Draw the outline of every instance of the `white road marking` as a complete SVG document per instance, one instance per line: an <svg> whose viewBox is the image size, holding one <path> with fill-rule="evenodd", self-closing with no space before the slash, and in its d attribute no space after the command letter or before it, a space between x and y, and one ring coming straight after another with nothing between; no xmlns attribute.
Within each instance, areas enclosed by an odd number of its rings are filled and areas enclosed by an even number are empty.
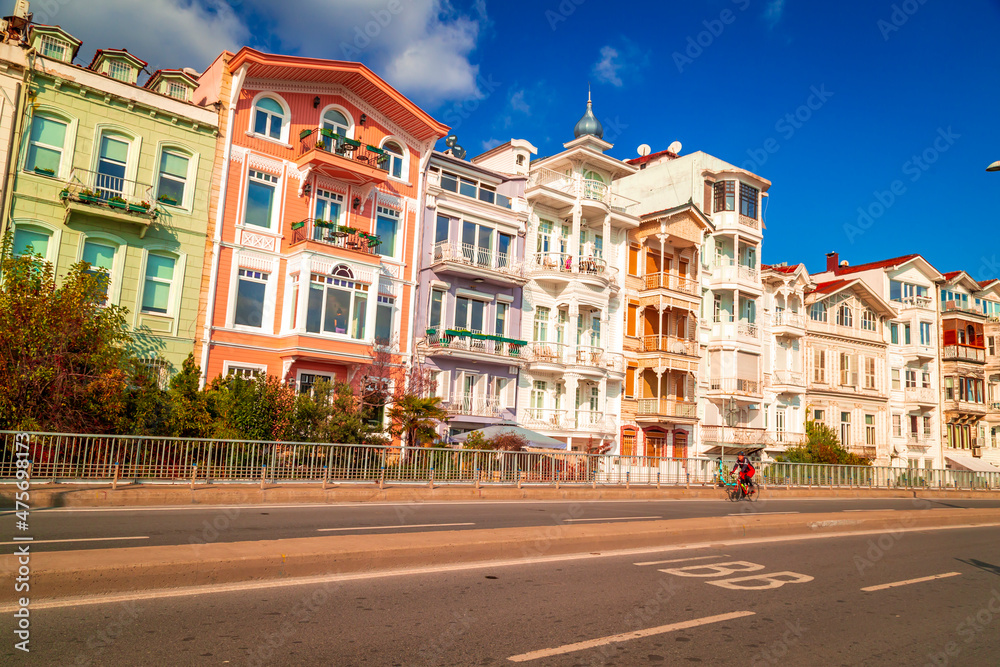
<svg viewBox="0 0 1000 667"><path fill-rule="evenodd" d="M59 539L45 540L33 540L31 544L65 543L82 542L109 541L136 540L149 539L149 536L131 536L129 537L110 537L88 538ZM8 545L17 544L20 542L0 542L0 545Z"/></svg>
<svg viewBox="0 0 1000 667"><path fill-rule="evenodd" d="M761 515L768 515L791 514L799 514L799 511L782 511L760 512L746 511L748 512L732 513L728 514L728 516L738 516Z"/></svg>
<svg viewBox="0 0 1000 667"><path fill-rule="evenodd" d="M686 621L640 630L584 641L553 648L540 650L508 657L511 662L524 662L588 649L609 644L622 642L671 632L734 619L754 615L753 611L740 611Z"/></svg>
<svg viewBox="0 0 1000 667"><path fill-rule="evenodd" d="M878 512L899 511L896 509L846 509L840 511L847 512Z"/></svg>
<svg viewBox="0 0 1000 667"><path fill-rule="evenodd" d="M402 524L379 526L351 527L325 528L316 529L320 532L341 531L366 530L395 529L406 528L439 527L464 526L472 526L476 523L441 523L439 524Z"/></svg>
<svg viewBox="0 0 1000 667"><path fill-rule="evenodd" d="M890 583L861 588L862 591L869 592L918 583L944 578L958 576L962 573L956 572L950 572L941 574L918 578Z"/></svg>
<svg viewBox="0 0 1000 667"><path fill-rule="evenodd" d="M238 592L295 586L314 586L318 584L407 576L447 573L458 571L489 569L613 557L633 557L640 554L662 553L781 542L803 541L855 537L861 535L882 535L885 529L776 537L747 538L721 541L713 541L663 547L648 547L592 553L543 556L535 558L473 563L448 564L423 568L303 577L229 584L213 584L170 589L66 598L32 600L32 609L60 608L141 600L150 600L232 592ZM908 528L901 528L895 531L901 533L943 530L998 528L1000 523ZM0 604L0 614L16 611L19 607L14 604Z"/></svg>
<svg viewBox="0 0 1000 667"><path fill-rule="evenodd" d="M563 522L579 522L602 521L625 520L650 519L662 519L662 516L634 516L630 517L612 517L592 518L570 519L564 519Z"/></svg>
<svg viewBox="0 0 1000 667"><path fill-rule="evenodd" d="M667 564L689 561L712 559L724 557L728 557L728 554L719 554L721 555L705 556L684 558L668 560L642 562L632 563L636 566L643 566Z"/></svg>

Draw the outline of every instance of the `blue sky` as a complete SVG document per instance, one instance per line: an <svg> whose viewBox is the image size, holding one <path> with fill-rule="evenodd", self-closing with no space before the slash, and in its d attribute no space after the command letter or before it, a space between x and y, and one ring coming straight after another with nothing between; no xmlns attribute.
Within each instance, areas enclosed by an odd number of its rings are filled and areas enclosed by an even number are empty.
<svg viewBox="0 0 1000 667"><path fill-rule="evenodd" d="M633 158L640 143L661 151L677 139L686 153L700 149L762 175L773 182L765 214L764 262L804 262L812 272L823 269L825 252L835 250L852 264L919 251L942 272L963 268L977 278L1000 277L1000 173L986 173L985 166L1000 158L1000 54L1000 0L938 0L810 2L803 0L708 0L685 2L610 3L593 0L500 1L496 0L235 0L224 4L215 0L55 0L33 3L36 19L59 24L84 41L79 60L88 62L95 48L125 46L155 67L206 66L221 49L248 44L260 49L309 56L361 60L450 126L471 155L513 137L529 139L543 156L558 151L584 110L588 83L615 157ZM162 30L165 15L176 29ZM105 26L108 14L121 19Z"/></svg>

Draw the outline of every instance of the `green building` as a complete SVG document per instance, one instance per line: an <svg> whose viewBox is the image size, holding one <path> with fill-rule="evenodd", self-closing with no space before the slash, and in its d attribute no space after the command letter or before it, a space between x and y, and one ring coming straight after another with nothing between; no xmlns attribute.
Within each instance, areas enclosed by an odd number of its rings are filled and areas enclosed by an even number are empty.
<svg viewBox="0 0 1000 667"><path fill-rule="evenodd" d="M10 133L10 156L4 178L3 231L12 228L16 254L32 249L54 264L57 275L65 275L71 265L82 260L108 271L107 302L126 307L143 357L160 366L162 380L194 349L218 123L216 109L195 104L196 74L189 70L158 70L139 86L138 79L146 63L124 50L98 50L89 66L73 64L81 43L59 27L34 25L23 34L0 45L0 75L9 83L19 79L23 93L15 102Z"/></svg>

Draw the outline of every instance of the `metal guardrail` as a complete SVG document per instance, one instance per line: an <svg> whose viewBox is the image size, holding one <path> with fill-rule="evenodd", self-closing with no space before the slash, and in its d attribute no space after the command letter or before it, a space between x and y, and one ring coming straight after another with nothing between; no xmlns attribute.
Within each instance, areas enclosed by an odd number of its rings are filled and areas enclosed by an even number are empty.
<svg viewBox="0 0 1000 667"><path fill-rule="evenodd" d="M222 440L134 436L64 434L28 432L32 479L38 482L67 482L200 483L210 482L229 483L404 483L500 484L713 485L718 482L719 461L707 458L675 458L565 452L504 452L441 448L407 448L384 446ZM759 480L766 485L792 487L827 487L1000 489L1000 472L987 472L785 463L759 463ZM16 431L0 431L0 483L13 483L17 478Z"/></svg>

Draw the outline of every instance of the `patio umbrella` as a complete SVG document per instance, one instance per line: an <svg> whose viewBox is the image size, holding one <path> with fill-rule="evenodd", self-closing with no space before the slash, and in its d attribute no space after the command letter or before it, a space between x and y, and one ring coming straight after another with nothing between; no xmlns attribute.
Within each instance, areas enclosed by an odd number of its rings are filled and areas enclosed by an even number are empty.
<svg viewBox="0 0 1000 667"><path fill-rule="evenodd" d="M524 438L530 447L567 450L569 444L514 424L499 424L454 436L450 439L456 442L464 443L471 433L481 434L486 440L502 433L510 433L518 435Z"/></svg>

